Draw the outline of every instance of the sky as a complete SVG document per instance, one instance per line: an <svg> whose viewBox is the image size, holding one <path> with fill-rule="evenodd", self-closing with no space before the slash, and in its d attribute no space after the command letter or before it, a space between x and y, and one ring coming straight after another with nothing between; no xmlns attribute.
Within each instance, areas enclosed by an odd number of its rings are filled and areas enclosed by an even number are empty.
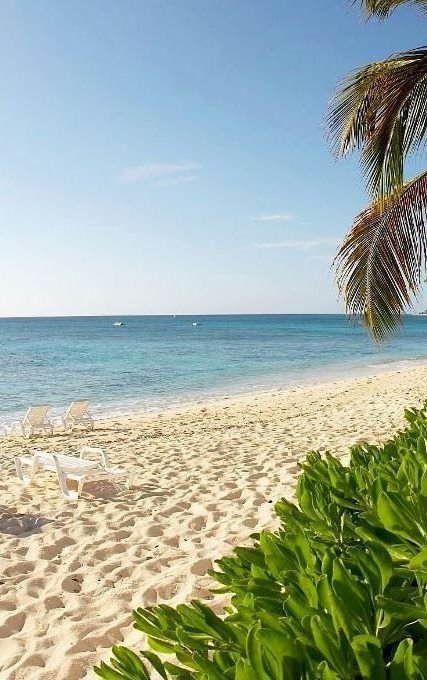
<svg viewBox="0 0 427 680"><path fill-rule="evenodd" d="M347 0L103 0L2 0L0 7L0 249L0 316L243 313L330 313L342 311L330 265L339 242L367 200L357 157L337 162L326 143L325 116L328 101L338 82L353 68L425 42L425 19L412 8L402 8L385 22L366 21L358 7Z"/></svg>

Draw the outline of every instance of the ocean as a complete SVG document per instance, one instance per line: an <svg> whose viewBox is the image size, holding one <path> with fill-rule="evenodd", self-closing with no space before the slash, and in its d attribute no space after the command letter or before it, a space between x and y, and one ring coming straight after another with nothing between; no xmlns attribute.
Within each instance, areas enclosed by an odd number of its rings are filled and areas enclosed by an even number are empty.
<svg viewBox="0 0 427 680"><path fill-rule="evenodd" d="M106 416L161 409L166 406L243 392L317 381L355 374L373 373L427 358L427 316L407 316L400 332L384 346L376 347L362 327L356 327L343 315L211 315L207 316L142 316L122 317L123 327L113 326L116 317L85 317L0 319L0 422L7 422L22 414L30 404L45 403L51 406L53 414L59 414L70 401L81 398L90 398L95 413Z"/></svg>

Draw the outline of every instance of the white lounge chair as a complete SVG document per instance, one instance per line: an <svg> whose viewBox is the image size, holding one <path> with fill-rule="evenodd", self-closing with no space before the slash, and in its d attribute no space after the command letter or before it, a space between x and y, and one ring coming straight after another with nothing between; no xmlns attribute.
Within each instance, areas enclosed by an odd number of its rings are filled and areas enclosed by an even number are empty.
<svg viewBox="0 0 427 680"><path fill-rule="evenodd" d="M35 451L33 455L26 455L15 457L15 463L17 475L21 482L27 486L32 482L37 471L41 469L56 472L60 488L64 497L70 500L77 500L85 483L97 481L107 481L114 482L120 480L125 480L129 488L132 483L132 478L130 473L124 469L107 467L94 461L89 461L84 458L88 451L81 451L82 458L66 454L58 454L41 451ZM77 482L77 492L68 488L68 479ZM107 460L106 454L102 451L102 462ZM23 472L25 467L29 468L28 473ZM94 450L100 452L99 448Z"/></svg>
<svg viewBox="0 0 427 680"><path fill-rule="evenodd" d="M29 408L22 421L16 421L11 424L10 428L10 432L13 433L17 431L23 436L28 438L39 433L52 435L54 427L53 424L47 416L49 406L45 405L34 405Z"/></svg>
<svg viewBox="0 0 427 680"><path fill-rule="evenodd" d="M80 400L71 403L62 419L65 430L72 431L76 427L81 427L87 430L93 430L94 426L94 421L88 409L90 404L89 400Z"/></svg>

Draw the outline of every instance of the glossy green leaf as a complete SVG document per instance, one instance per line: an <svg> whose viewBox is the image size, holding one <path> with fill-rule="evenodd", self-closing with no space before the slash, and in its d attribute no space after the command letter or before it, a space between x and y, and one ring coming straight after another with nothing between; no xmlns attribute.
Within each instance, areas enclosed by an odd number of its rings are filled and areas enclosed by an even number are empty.
<svg viewBox="0 0 427 680"><path fill-rule="evenodd" d="M159 675L165 680L167 680L167 675L163 664L161 660L157 655L152 652L148 651L142 651L141 654L148 660Z"/></svg>
<svg viewBox="0 0 427 680"><path fill-rule="evenodd" d="M386 676L385 667L381 644L380 640L371 635L360 635L354 637L351 643L351 646L355 655L361 676L365 680L385 680Z"/></svg>

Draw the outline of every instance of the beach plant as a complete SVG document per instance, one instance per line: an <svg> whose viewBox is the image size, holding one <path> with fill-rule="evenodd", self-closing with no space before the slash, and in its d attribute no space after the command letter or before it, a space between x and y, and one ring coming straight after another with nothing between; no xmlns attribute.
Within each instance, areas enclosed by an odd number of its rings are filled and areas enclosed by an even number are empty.
<svg viewBox="0 0 427 680"><path fill-rule="evenodd" d="M384 60L356 69L344 81L332 101L328 119L332 146L339 157L360 149L362 169L370 198L370 205L358 215L339 249L335 262L339 289L344 298L347 311L357 317L362 317L376 340L382 340L396 329L404 312L411 307L422 286L425 276L427 245L427 171L407 180L405 176L405 165L410 155L425 148L427 129L427 47L423 47L395 54ZM427 10L427 0L361 0L360 4L369 16L385 17L405 2L414 5L425 14Z"/></svg>
<svg viewBox="0 0 427 680"><path fill-rule="evenodd" d="M427 677L427 402L423 408L406 410L407 427L383 445L360 444L351 448L349 464L345 465L331 454L310 453L303 464L296 491L296 503L281 499L274 508L281 521L277 532L264 531L254 535L251 546L236 548L233 554L218 560L216 569L210 573L219 585L212 593L231 598L223 616L219 616L205 603L197 601L172 607L165 604L133 611L135 628L146 635L146 649L138 653L116 645L109 665L103 662L94 670L104 680L146 680L152 678L188 680L421 680Z"/></svg>

